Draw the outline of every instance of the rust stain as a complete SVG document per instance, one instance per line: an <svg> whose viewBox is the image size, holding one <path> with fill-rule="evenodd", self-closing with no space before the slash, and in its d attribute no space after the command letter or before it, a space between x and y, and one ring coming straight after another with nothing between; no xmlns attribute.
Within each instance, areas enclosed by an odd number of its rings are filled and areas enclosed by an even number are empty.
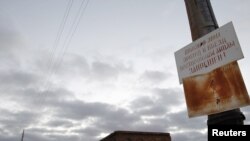
<svg viewBox="0 0 250 141"><path fill-rule="evenodd" d="M234 62L216 69L209 73L203 75L199 75L183 79L183 83L186 100L188 111L190 117L201 115L207 115L224 111L240 107L245 106L250 104L250 100L247 91L237 62Z"/></svg>

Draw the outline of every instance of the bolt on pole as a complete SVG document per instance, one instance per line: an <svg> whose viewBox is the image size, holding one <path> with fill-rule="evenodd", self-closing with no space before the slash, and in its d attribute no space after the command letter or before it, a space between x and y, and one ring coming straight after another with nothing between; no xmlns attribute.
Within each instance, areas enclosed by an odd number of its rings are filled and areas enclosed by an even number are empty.
<svg viewBox="0 0 250 141"><path fill-rule="evenodd" d="M193 42L194 41L201 37L218 28L218 25L211 5L210 0L184 0L185 2L191 32ZM239 108L236 109L216 114L208 115L207 125L222 124L230 124L243 125L244 123L245 117L243 113L241 112Z"/></svg>

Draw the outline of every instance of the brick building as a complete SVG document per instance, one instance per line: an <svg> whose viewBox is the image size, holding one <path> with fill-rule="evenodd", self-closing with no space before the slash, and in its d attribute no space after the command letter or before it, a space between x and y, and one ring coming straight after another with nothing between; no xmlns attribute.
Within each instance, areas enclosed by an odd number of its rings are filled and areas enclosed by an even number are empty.
<svg viewBox="0 0 250 141"><path fill-rule="evenodd" d="M152 132L146 132L130 131L115 131L106 137L100 140L101 141L171 141L171 137L169 133Z"/></svg>

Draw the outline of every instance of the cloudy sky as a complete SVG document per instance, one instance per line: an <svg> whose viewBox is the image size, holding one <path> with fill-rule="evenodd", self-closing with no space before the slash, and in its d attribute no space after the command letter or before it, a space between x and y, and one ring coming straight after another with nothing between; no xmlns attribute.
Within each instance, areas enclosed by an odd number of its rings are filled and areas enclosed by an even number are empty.
<svg viewBox="0 0 250 141"><path fill-rule="evenodd" d="M68 140L75 141L97 141L116 130L153 131L160 132L170 132L173 141L207 141L206 126L207 116L188 118L183 89L179 82L174 57L174 52L192 42L185 6L183 0L62 0L0 0L0 104L0 141L13 141L20 140L23 128L25 131L25 141L64 141ZM218 22L220 26L233 21L245 58L239 61L240 66L248 91L250 90L250 74L249 70L250 54L249 44L250 28L250 1L246 0L211 0L212 5ZM250 125L250 107L241 108L247 118L245 123Z"/></svg>

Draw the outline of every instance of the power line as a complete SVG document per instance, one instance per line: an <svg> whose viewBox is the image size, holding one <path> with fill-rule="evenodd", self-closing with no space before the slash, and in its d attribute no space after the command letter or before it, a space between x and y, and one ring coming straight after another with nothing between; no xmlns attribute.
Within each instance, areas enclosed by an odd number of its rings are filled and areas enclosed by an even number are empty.
<svg viewBox="0 0 250 141"><path fill-rule="evenodd" d="M55 57L55 61L52 62L52 68L48 78L47 83L48 84L49 80L50 82L52 76L56 73L62 62L66 52L69 46L76 31L78 27L82 17L84 14L88 5L89 1L90 0L83 0L81 3L80 8L79 8L71 26L69 32L66 37L62 46L62 53L57 56L59 57ZM51 85L48 85L46 89L49 90Z"/></svg>
<svg viewBox="0 0 250 141"><path fill-rule="evenodd" d="M66 22L68 19L69 14L73 4L73 0L70 0L67 5L66 9L64 13L64 15L59 27L56 37L55 41L52 47L51 49L50 47L49 53L49 57L47 69L48 74L50 75L51 69L53 69L53 62L55 61L55 57L56 51L58 48L59 43L62 36L63 30L64 32ZM48 82L48 76L43 86L46 86L47 80Z"/></svg>
<svg viewBox="0 0 250 141"><path fill-rule="evenodd" d="M71 34L67 34L69 35L68 38L68 42L66 42L66 39L63 45L63 50L61 58L59 58L60 60L59 59L57 66L55 67L59 67L62 62L66 52L69 46L76 31L78 27L82 17L83 16L85 11L86 11L87 6L89 2L89 0L86 0L86 2L85 6L84 3L85 1L83 1L80 8L78 13L79 17L80 18L75 18L75 23L74 21L75 26L73 27L72 25L72 30Z"/></svg>
<svg viewBox="0 0 250 141"><path fill-rule="evenodd" d="M89 0L82 0L80 7L78 10L73 22L73 23L70 28L70 30L67 35L66 33L66 38L63 43L62 48L62 50L59 46L59 42L62 40L63 32L65 35L65 26L68 21L71 9L72 9L72 5L74 4L74 0L70 0L67 5L67 7L64 13L64 15L59 27L55 41L53 45L53 49L52 47L49 52L51 52L49 55L48 69L47 76L45 79L44 84L40 92L39 93L40 96L44 96L43 97L40 101L37 102L41 103L40 106L46 99L46 94L50 91L51 85L49 85L49 83L51 80L51 78L57 70L60 65L67 50L78 27L82 17L86 10L89 2ZM41 112L44 112L45 108L44 110L45 107L41 107ZM59 53L58 57L56 57L56 51L59 51ZM61 53L60 55L60 51L61 49Z"/></svg>
<svg viewBox="0 0 250 141"><path fill-rule="evenodd" d="M52 50L48 52L52 52L51 53L49 57L49 63L50 63L48 67L50 67L47 69L50 69L52 60L54 57L56 49L57 50L59 42L62 36L62 34L64 30L66 21L67 21L69 14L70 11L73 3L73 0L70 0L68 3L67 8L64 14L64 16L60 25L55 41L53 47L51 48Z"/></svg>

